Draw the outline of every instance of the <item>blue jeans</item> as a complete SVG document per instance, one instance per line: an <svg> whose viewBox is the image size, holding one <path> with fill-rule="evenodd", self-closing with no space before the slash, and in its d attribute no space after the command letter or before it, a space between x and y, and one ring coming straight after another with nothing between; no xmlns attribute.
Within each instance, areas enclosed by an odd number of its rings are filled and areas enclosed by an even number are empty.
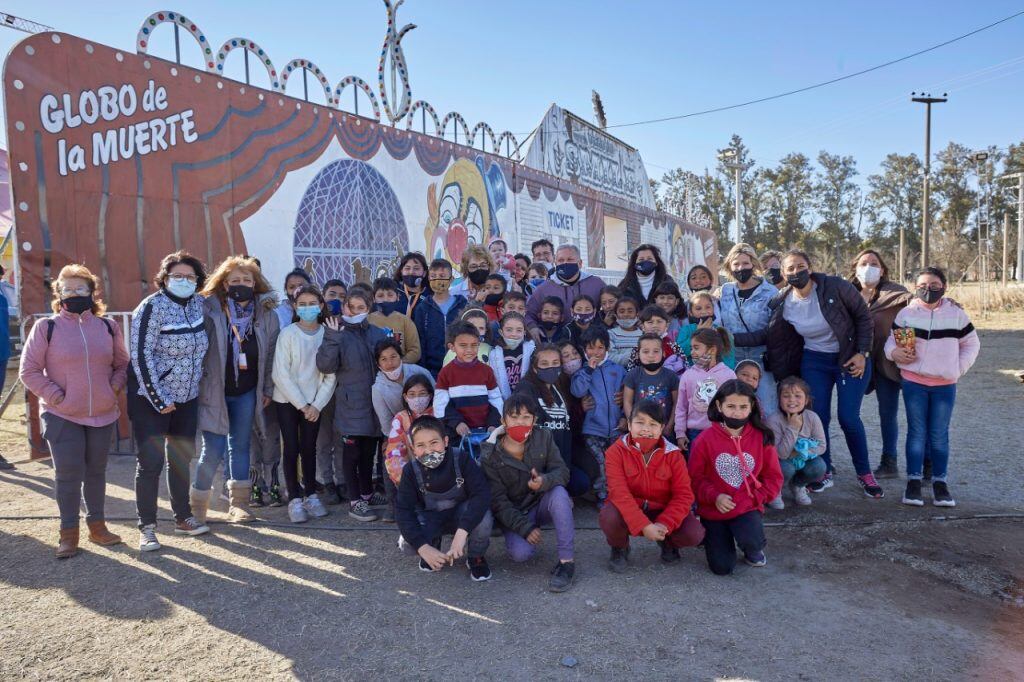
<svg viewBox="0 0 1024 682"><path fill-rule="evenodd" d="M903 379L902 386L908 429L906 444L907 479L921 479L923 474L923 463L927 452L932 463L933 481L946 481L949 455L949 428L956 396L956 384L937 386L928 386Z"/></svg>
<svg viewBox="0 0 1024 682"><path fill-rule="evenodd" d="M871 374L871 364L866 362L864 374L858 378L853 377L839 365L838 354L804 350L800 370L801 377L810 385L813 399L813 410L821 419L826 436L826 451L822 456L831 472L832 468L829 429L831 417L832 394L835 387L838 397L838 419L846 440L857 475L862 476L871 473L865 428L860 416L862 402Z"/></svg>
<svg viewBox="0 0 1024 682"><path fill-rule="evenodd" d="M899 435L899 413L898 413L901 384L891 380L880 372L874 376L875 387L882 440L882 458L896 459Z"/></svg>
<svg viewBox="0 0 1024 682"><path fill-rule="evenodd" d="M254 389L242 395L225 397L229 422L229 434L225 435L202 431L203 445L196 471L194 487L202 492L211 488L214 475L221 461L225 461L225 474L228 480L248 480L250 468L250 447L256 402L256 390Z"/></svg>
<svg viewBox="0 0 1024 682"><path fill-rule="evenodd" d="M801 485L805 486L822 480L827 472L827 467L822 457L815 457L805 462L803 467L796 470L790 460L780 460L780 466L784 479L784 484Z"/></svg>
<svg viewBox="0 0 1024 682"><path fill-rule="evenodd" d="M763 416L767 417L778 411L776 388L776 382L772 373L764 369L763 358L767 346L756 346L754 347L735 347L734 351L737 364L744 360L753 360L761 366L762 376L757 391L757 396Z"/></svg>

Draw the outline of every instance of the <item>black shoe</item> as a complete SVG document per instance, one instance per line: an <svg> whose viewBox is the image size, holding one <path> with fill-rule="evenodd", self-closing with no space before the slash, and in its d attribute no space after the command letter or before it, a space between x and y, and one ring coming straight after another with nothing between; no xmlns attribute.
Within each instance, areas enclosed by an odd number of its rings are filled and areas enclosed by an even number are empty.
<svg viewBox="0 0 1024 682"><path fill-rule="evenodd" d="M323 504L332 506L340 504L341 501L336 484L332 483L327 483L323 488L323 492L319 496Z"/></svg>
<svg viewBox="0 0 1024 682"><path fill-rule="evenodd" d="M918 479L908 479L906 489L902 499L902 503L911 506L923 506L924 502L922 496L922 482Z"/></svg>
<svg viewBox="0 0 1024 682"><path fill-rule="evenodd" d="M0 454L0 470L11 470L15 469L15 466L9 462Z"/></svg>
<svg viewBox="0 0 1024 682"><path fill-rule="evenodd" d="M933 491L933 505L939 507L955 507L956 503L949 492L947 484L943 481L934 481L932 485Z"/></svg>
<svg viewBox="0 0 1024 682"><path fill-rule="evenodd" d="M434 571L429 565L423 558L419 558L418 566L419 564L419 570L423 572L427 572L429 573Z"/></svg>
<svg viewBox="0 0 1024 682"><path fill-rule="evenodd" d="M490 580L492 576L488 563L484 557L468 558L466 563L473 581L480 582Z"/></svg>
<svg viewBox="0 0 1024 682"><path fill-rule="evenodd" d="M661 548L661 560L663 563L670 564L680 561L681 557L678 548L670 547L666 541L659 541L658 543Z"/></svg>
<svg viewBox="0 0 1024 682"><path fill-rule="evenodd" d="M628 566L628 561L629 549L615 548L611 548L611 553L608 565L611 571L615 573L622 573L626 571Z"/></svg>
<svg viewBox="0 0 1024 682"><path fill-rule="evenodd" d="M933 476L932 471L932 463L930 459L925 459L923 463L923 473L922 480L931 481Z"/></svg>
<svg viewBox="0 0 1024 682"><path fill-rule="evenodd" d="M380 513L381 521L388 523L396 523L395 508L392 502L382 509Z"/></svg>
<svg viewBox="0 0 1024 682"><path fill-rule="evenodd" d="M551 571L552 576L549 581L549 591L558 593L566 591L572 586L575 576L575 564L573 561L567 562L560 562Z"/></svg>
<svg viewBox="0 0 1024 682"><path fill-rule="evenodd" d="M880 479L899 478L899 473L897 460L893 457L883 455L878 467L874 471L875 479Z"/></svg>
<svg viewBox="0 0 1024 682"><path fill-rule="evenodd" d="M282 497L279 484L275 483L272 483L269 490L269 507L280 507L285 505L284 501Z"/></svg>
<svg viewBox="0 0 1024 682"><path fill-rule="evenodd" d="M251 490L249 502L251 507L264 507L266 503L264 499L264 492L262 488L258 487L253 487Z"/></svg>

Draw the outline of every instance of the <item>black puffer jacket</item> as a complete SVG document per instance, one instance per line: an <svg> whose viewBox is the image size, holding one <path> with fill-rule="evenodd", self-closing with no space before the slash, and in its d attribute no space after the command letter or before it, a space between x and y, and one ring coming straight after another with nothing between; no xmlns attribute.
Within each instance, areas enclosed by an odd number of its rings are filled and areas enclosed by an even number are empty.
<svg viewBox="0 0 1024 682"><path fill-rule="evenodd" d="M854 286L844 279L819 273L812 273L811 278L815 284L821 311L828 322L840 345L839 364L843 365L858 353L868 354L872 350L874 325L867 304ZM785 286L769 304L771 314L767 332L767 357L768 367L777 381L799 373L804 344L803 338L783 316L784 303L792 290L792 286Z"/></svg>

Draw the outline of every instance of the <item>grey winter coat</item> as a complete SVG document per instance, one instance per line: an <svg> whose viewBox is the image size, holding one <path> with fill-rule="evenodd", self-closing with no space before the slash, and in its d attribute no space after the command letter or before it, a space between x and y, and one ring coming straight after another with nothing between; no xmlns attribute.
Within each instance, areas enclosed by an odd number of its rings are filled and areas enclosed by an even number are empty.
<svg viewBox="0 0 1024 682"><path fill-rule="evenodd" d="M324 374L336 374L334 423L338 434L345 436L365 436L377 438L381 437L381 429L373 406L371 388L375 380L377 368L374 358L374 346L387 337L384 331L364 321L359 325L346 324L339 332L325 327L323 340L316 358L317 367Z"/></svg>
<svg viewBox="0 0 1024 682"><path fill-rule="evenodd" d="M198 424L199 430L224 435L229 434L229 422L225 391L225 377L230 330L221 300L218 296L209 296L203 303L206 332L209 340L209 349L206 355L199 390L199 403ZM279 324L273 299L265 299L255 302L253 327L258 347L258 373L254 424L261 434L265 429L262 397L272 397L273 391L272 371L279 330Z"/></svg>

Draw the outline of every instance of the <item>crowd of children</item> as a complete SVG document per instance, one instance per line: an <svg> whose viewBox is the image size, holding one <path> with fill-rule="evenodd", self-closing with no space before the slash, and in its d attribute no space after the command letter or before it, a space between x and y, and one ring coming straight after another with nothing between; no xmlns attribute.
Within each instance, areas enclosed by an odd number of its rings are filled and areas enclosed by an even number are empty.
<svg viewBox="0 0 1024 682"><path fill-rule="evenodd" d="M195 536L209 530L205 523L212 477L219 463L247 495L231 497L232 521L252 521L251 507L261 505L277 479L263 475L248 443L255 413L259 441L272 436L262 417L272 414L278 436L288 516L296 524L325 515L345 497L352 519L398 523L401 549L418 557L420 570L436 571L464 559L474 581L491 577L485 554L496 527L512 562L529 560L552 525L558 560L551 572L549 589L564 592L575 580L573 498L595 503L616 573L628 569L631 536L657 542L663 562L677 562L682 548L702 546L711 572L730 574L740 553L750 566L765 566L764 508L784 509L783 488L799 506L812 504L806 487L826 477L826 436L807 382L795 375L778 382L777 400L767 410L757 393L766 369L750 358L736 363L733 335L720 323L709 270L697 267L688 280L688 298L670 278L654 283L650 258L636 259L638 278L630 286L555 292L549 281L582 282L580 269L507 254L505 242L487 251L475 249L464 265L463 293L452 293L453 266L412 253L402 258L394 278L380 278L371 286L329 280L321 291L301 269L288 274L282 306L276 306L254 259L236 257L221 265L215 287L197 293L205 278L201 263L181 251L168 257L156 281L160 291L139 305L133 324L129 373L137 409L168 415L191 404L209 374L225 374L212 392L224 391L233 426L228 437L204 431L203 457L189 500L172 491L178 532ZM964 312L944 299L945 275L934 267L921 272L916 300L898 314L884 353L902 369L909 418L907 504L920 505L923 454L928 450L937 482L935 504L952 504L944 483L949 459L947 429L957 381L977 355L977 337ZM24 383L42 398L47 439L58 418L76 421L59 383L61 356L45 347L71 341L43 338L44 325L35 326L21 363ZM57 318L101 313L95 279L83 268L63 272L53 288ZM140 495L140 549L158 549L151 499ZM195 355L226 345L195 387ZM107 353L103 372L124 372L123 361ZM205 299L203 319L188 316L194 295ZM169 316L153 328L154 299ZM183 348L177 329L188 329L196 338ZM62 526L72 527L71 513L62 502ZM162 466L163 443L148 446ZM509 269L482 272L495 258ZM55 447L55 462L72 459L63 448ZM280 319L272 334L256 331ZM168 317L184 310L185 323ZM86 501L97 506L95 489Z"/></svg>

